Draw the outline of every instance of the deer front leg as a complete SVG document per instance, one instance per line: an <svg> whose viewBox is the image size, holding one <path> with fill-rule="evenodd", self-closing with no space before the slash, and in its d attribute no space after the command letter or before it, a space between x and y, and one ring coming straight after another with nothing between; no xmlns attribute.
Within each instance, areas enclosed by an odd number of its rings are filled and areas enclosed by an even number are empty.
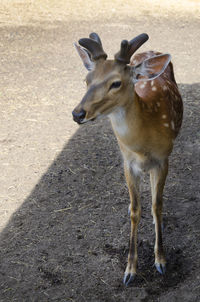
<svg viewBox="0 0 200 302"><path fill-rule="evenodd" d="M155 225L155 231L156 235L154 251L155 253L155 266L159 273L164 274L166 271L166 262L163 248L162 235L162 219L163 197L163 191L165 183L166 178L168 173L168 162L167 160L162 164L164 165L156 167L150 171L151 190L152 192L152 213Z"/></svg>
<svg viewBox="0 0 200 302"><path fill-rule="evenodd" d="M127 162L125 162L124 167L125 172L125 176L129 191L130 197L130 201L131 201L130 205L131 229L130 240L130 244L128 257L128 261L124 276L124 284L127 286L132 282L136 274L137 264L137 229L141 214L141 209L139 197L139 177L135 175L134 174L130 166Z"/></svg>

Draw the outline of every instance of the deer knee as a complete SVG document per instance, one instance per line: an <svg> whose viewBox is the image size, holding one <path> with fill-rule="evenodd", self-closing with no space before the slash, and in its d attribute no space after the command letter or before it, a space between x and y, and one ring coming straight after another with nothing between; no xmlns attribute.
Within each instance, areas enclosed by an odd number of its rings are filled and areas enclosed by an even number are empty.
<svg viewBox="0 0 200 302"><path fill-rule="evenodd" d="M130 215L131 221L133 224L137 224L139 222L141 215L141 208L139 207L135 209L135 208L133 209L132 207L131 210Z"/></svg>

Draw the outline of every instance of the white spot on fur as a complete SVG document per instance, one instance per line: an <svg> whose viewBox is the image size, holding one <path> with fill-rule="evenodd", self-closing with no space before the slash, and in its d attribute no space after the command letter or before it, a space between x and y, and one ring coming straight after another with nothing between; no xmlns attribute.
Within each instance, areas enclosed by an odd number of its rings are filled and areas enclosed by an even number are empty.
<svg viewBox="0 0 200 302"><path fill-rule="evenodd" d="M163 127L169 127L169 124L167 123L162 124L165 126Z"/></svg>
<svg viewBox="0 0 200 302"><path fill-rule="evenodd" d="M162 119L166 119L167 117L168 116L164 114L163 116L162 114Z"/></svg>
<svg viewBox="0 0 200 302"><path fill-rule="evenodd" d="M151 86L155 85L154 84L154 80L151 81Z"/></svg>
<svg viewBox="0 0 200 302"><path fill-rule="evenodd" d="M163 91L166 91L168 89L166 85L163 86Z"/></svg>
<svg viewBox="0 0 200 302"><path fill-rule="evenodd" d="M126 116L125 111L122 107L118 108L113 112L110 114L109 115L109 116L111 120L112 126L115 132L121 136L126 136L129 130L126 120Z"/></svg>
<svg viewBox="0 0 200 302"><path fill-rule="evenodd" d="M153 86L152 89L152 91L156 91L157 90L156 86Z"/></svg>
<svg viewBox="0 0 200 302"><path fill-rule="evenodd" d="M175 129L174 121L171 121L171 126L172 130L176 130Z"/></svg>
<svg viewBox="0 0 200 302"><path fill-rule="evenodd" d="M140 87L142 89L146 88L145 87L145 84L141 84Z"/></svg>

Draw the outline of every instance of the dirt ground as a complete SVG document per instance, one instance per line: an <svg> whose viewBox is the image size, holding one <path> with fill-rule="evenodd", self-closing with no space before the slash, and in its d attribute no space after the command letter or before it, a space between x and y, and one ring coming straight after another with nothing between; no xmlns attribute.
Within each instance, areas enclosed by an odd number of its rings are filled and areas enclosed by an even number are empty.
<svg viewBox="0 0 200 302"><path fill-rule="evenodd" d="M0 110L0 167L0 302L46 301L98 302L145 301L196 302L200 301L200 159L200 70L199 66L200 46L200 8L199 1L151 1L96 1L49 0L39 1L16 1L2 0L0 11L0 51L1 55ZM150 213L151 201L149 180L145 175L142 191L142 217L139 229L139 262L138 275L132 287L126 288L122 283L128 250L130 223L127 211L129 203L128 191L125 183L120 152L109 122L106 118L80 127L72 121L71 111L80 100L85 90L84 78L86 73L73 47L73 42L93 31L98 32L102 39L104 48L110 57L118 51L121 39L130 39L142 32L148 32L150 39L141 50L151 49L171 53L175 68L175 74L184 102L184 117L183 126L170 159L170 170L164 194L164 242L167 258L167 272L164 277L159 275L154 268L153 248L154 244L154 230Z"/></svg>

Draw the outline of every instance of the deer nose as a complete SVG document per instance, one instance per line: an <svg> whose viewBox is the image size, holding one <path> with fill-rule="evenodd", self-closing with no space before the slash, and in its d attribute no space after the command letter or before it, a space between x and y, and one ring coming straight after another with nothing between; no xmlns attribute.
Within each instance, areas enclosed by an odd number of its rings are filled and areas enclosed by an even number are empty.
<svg viewBox="0 0 200 302"><path fill-rule="evenodd" d="M72 113L73 117L73 120L79 124L81 124L81 123L85 117L86 115L86 111L82 109L80 112L73 111Z"/></svg>

